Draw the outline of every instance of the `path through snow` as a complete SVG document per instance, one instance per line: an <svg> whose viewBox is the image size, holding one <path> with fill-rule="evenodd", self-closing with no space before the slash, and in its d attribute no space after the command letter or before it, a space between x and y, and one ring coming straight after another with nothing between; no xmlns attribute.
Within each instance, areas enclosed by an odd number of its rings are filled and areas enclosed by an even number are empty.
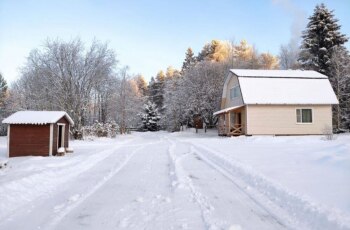
<svg viewBox="0 0 350 230"><path fill-rule="evenodd" d="M8 213L1 213L0 229L232 229L310 229L321 226L334 229L347 229L332 220L318 220L316 215L317 223L307 221L292 213L275 200L270 198L247 180L244 173L250 174L231 162L220 161L212 150L188 142L164 132L158 133L147 133L134 135L130 140L105 144L105 148L95 145L96 152L87 151L84 145L74 147L76 152L86 152L86 156L76 159L72 159L59 167L45 167L37 173L39 179L49 175L55 183L44 180L42 189L36 190L25 187L32 195L24 196L20 203L5 199L1 210ZM16 188L10 187L3 187L3 193L11 192ZM5 209L15 203L16 209ZM243 170L240 174L229 170L233 168L235 171Z"/></svg>

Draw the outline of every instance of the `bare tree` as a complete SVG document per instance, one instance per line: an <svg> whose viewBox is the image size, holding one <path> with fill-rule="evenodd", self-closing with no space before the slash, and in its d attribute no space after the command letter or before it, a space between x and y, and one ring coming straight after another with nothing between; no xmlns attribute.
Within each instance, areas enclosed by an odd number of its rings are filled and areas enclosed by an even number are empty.
<svg viewBox="0 0 350 230"><path fill-rule="evenodd" d="M299 53L299 49L295 43L290 43L287 45L281 45L280 50L279 56L280 62L280 68L283 69L298 69L299 67L298 59Z"/></svg>
<svg viewBox="0 0 350 230"><path fill-rule="evenodd" d="M350 130L350 57L348 52L345 47L340 46L333 49L333 52L331 60L331 74L329 78L339 102L339 104L335 106L333 110L334 128L339 131L345 129Z"/></svg>
<svg viewBox="0 0 350 230"><path fill-rule="evenodd" d="M113 50L109 49L107 44L101 43L95 40L88 49L85 49L83 44L80 39L76 39L66 42L58 39L52 40L48 39L41 49L34 49L30 54L25 65L22 69L21 78L16 82L16 86L12 89L14 94L20 95L19 104L16 106L20 109L51 110L63 110L68 112L72 117L75 122L75 130L80 130L82 126L88 123L89 110L91 109L91 99L94 91L101 91L115 73L115 69L117 61Z"/></svg>
<svg viewBox="0 0 350 230"><path fill-rule="evenodd" d="M128 67L124 67L120 72L119 80L120 78L119 84L117 88L116 107L117 108L116 113L116 119L120 129L120 133L123 134L127 132L127 128L134 127L141 123L138 114L141 110L143 104L144 98L142 97L142 93L138 86L136 78L132 79L128 74Z"/></svg>

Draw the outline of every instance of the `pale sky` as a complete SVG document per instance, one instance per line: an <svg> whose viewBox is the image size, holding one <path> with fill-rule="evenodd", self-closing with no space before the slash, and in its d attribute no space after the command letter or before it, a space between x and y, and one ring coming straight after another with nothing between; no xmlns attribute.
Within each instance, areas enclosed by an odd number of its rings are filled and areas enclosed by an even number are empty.
<svg viewBox="0 0 350 230"><path fill-rule="evenodd" d="M27 56L32 49L39 48L47 38L60 38L65 40L80 37L88 46L94 38L103 42L109 42L110 48L114 49L120 62L119 66L128 65L132 73L141 73L148 79L162 69L164 70L170 65L176 68L181 68L186 49L191 46L197 54L205 43L215 39L239 41L245 39L260 51L278 54L280 45L287 43L293 37L298 37L301 30L305 28L307 17L311 15L316 4L321 2L314 0L258 0L181 0L173 1L163 0L153 1L139 0L121 1L103 0L99 1L85 0L22 0L0 0L0 71L9 83L19 78L19 68L24 65ZM342 27L341 31L350 37L350 0L325 0L324 2L329 9L333 9Z"/></svg>

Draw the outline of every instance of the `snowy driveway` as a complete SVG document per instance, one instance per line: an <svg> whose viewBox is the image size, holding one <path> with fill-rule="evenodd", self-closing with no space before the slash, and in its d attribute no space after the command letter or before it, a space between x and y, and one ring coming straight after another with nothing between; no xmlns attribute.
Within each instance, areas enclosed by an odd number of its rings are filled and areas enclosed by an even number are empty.
<svg viewBox="0 0 350 230"><path fill-rule="evenodd" d="M309 229L323 227L323 229L347 229L333 221L323 220L323 216L314 216L315 222L309 222L292 213L278 202L248 183L243 177L247 177L238 167L220 160L209 147L201 147L182 138L164 132L136 134L124 139L101 142L75 142L75 156L53 159L40 168L36 162L28 170L37 170L36 174L23 175L11 167L7 172L11 178L12 186L0 187L1 199L5 201L0 208L0 229L233 229ZM33 158L19 160L14 165L27 165ZM10 192L20 190L25 194L16 193L11 196ZM254 183L260 183L257 177ZM20 187L27 183L28 187ZM34 160L41 161L42 157Z"/></svg>

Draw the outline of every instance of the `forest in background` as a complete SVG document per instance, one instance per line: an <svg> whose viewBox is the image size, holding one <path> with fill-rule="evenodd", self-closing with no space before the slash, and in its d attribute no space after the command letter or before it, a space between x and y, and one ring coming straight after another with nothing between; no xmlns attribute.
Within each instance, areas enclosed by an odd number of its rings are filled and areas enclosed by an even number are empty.
<svg viewBox="0 0 350 230"><path fill-rule="evenodd" d="M332 11L328 10L325 5L321 4L316 6L299 43L292 42L281 46L279 55L275 56L267 52L259 52L256 47L243 40L237 43L231 41L213 40L204 46L196 56L191 48L187 49L181 70L170 66L164 71L159 71L148 83L143 76L130 74L127 67L119 66L116 52L108 47L108 44L95 40L88 46L79 38L68 41L47 39L40 49L33 49L28 56L26 64L22 67L20 78L9 87L0 74L0 93L1 119L17 111L24 110L62 110L67 112L75 122L72 132L74 137L81 138L84 129L104 135L101 130L118 129L121 134L132 128L143 130L155 131L160 129L172 131L178 131L181 125L194 126L194 119L199 118L207 125L213 127L218 119L212 114L219 109L223 85L229 70L233 68L248 69L299 69L314 70L328 76L340 103L333 110L335 131L348 131L350 127L350 58L348 50L344 45L349 39L340 32L340 26ZM4 126L1 134L7 133Z"/></svg>

